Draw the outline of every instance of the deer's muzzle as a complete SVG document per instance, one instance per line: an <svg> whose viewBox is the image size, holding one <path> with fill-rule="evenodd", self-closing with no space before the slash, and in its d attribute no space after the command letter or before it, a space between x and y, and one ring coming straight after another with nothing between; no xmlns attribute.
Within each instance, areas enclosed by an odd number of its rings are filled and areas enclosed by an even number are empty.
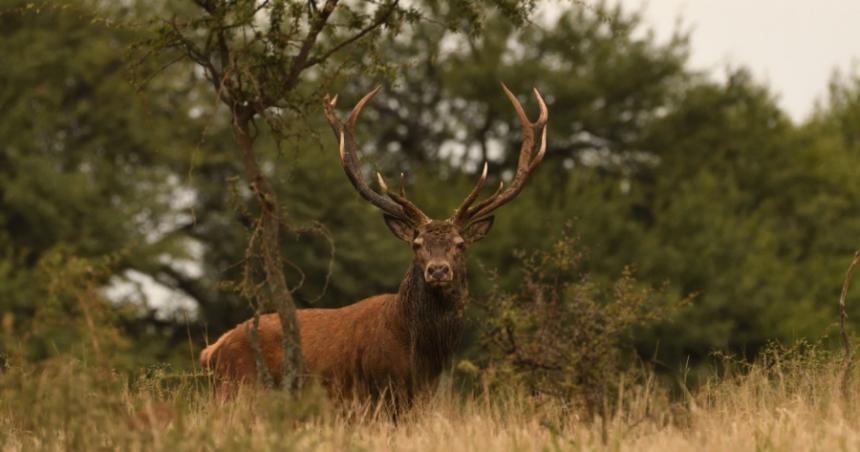
<svg viewBox="0 0 860 452"><path fill-rule="evenodd" d="M453 281L453 273L450 266L447 262L431 262L426 266L424 278L426 282L432 285L443 285Z"/></svg>

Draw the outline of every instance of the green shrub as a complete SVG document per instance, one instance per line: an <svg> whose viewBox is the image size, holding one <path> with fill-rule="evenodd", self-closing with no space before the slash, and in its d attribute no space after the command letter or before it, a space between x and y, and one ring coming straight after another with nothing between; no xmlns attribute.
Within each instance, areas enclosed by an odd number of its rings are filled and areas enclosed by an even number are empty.
<svg viewBox="0 0 860 452"><path fill-rule="evenodd" d="M491 291L476 303L487 312L481 327L481 344L486 351L486 358L482 360L481 380L486 387L504 387L512 385L523 387L533 395L561 400L571 408L582 410L590 415L599 414L614 404L613 395L625 379L635 378L643 366L638 366L629 340L634 329L666 319L678 305L668 302L663 289L655 290L638 283L628 267L615 282L603 284L592 281L582 272L583 256L568 229L550 249L516 253L522 272L522 283L515 292L504 291L496 281Z"/></svg>

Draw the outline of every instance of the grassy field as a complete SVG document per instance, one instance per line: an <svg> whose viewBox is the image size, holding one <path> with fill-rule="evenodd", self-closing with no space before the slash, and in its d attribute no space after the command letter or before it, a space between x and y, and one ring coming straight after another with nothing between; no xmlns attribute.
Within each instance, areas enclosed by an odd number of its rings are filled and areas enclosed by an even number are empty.
<svg viewBox="0 0 860 452"><path fill-rule="evenodd" d="M127 383L127 379L64 357L29 369L8 367L0 378L0 442L4 451L59 450L392 450L402 451L589 450L726 450L860 450L860 424L857 420L859 383L853 372L843 387L840 356L812 349L771 352L754 365L728 361L708 380L689 392L679 383L681 396L670 397L664 386L651 379L620 387L618 396L622 403L603 418L589 419L554 402L516 394L487 396L463 396L443 387L395 423L366 409L338 410L329 407L322 396L311 394L297 401L277 392L247 393L231 401L221 402L210 396L204 379L175 377L156 370Z"/></svg>

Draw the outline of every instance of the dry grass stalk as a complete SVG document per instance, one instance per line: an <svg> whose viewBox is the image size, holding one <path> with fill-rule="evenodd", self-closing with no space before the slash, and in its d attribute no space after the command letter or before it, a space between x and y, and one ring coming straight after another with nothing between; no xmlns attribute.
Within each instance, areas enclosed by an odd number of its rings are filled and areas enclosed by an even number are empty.
<svg viewBox="0 0 860 452"><path fill-rule="evenodd" d="M860 250L856 251L852 260L846 272L839 301L840 319L840 328L844 349L846 362L849 358L851 354L849 341L845 327L845 322L847 317L846 312L846 300L847 296L853 276L854 269L860 260Z"/></svg>
<svg viewBox="0 0 860 452"><path fill-rule="evenodd" d="M856 251L852 260L848 267L843 283L841 294L839 300L840 330L844 351L842 381L841 385L845 397L849 397L850 393L848 390L848 380L852 363L852 355L849 338L847 333L845 324L847 319L846 308L846 301L856 265L860 262L860 250Z"/></svg>

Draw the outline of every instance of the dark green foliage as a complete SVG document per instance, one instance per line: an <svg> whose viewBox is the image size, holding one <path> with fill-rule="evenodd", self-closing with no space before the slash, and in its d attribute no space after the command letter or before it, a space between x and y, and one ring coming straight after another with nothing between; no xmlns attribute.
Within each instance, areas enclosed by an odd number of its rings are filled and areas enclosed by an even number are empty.
<svg viewBox="0 0 860 452"><path fill-rule="evenodd" d="M661 164L640 173L632 188L642 190L636 208L641 219L642 233L652 240L640 243L639 255L632 258L644 275L671 279L683 293L700 293L695 306L680 322L661 333L677 339L664 356L674 360L714 348L727 348L753 354L771 338L817 337L833 319L834 307L845 259L857 245L847 238L860 234L858 194L846 171L860 161L840 161L839 151L821 151L807 146L777 107L766 90L754 84L744 71L731 74L725 87L703 82L691 88L676 108L650 133L648 147L657 151Z"/></svg>
<svg viewBox="0 0 860 452"><path fill-rule="evenodd" d="M85 290L80 284L86 283L93 303L100 304L97 290L129 269L150 266L162 259L183 257L184 251L173 235L160 231L172 222L170 211L176 176L169 170L177 155L182 155L181 140L182 128L170 126L171 99L161 94L140 97L125 79L123 52L135 37L135 32L105 25L83 2L65 6L44 4L36 8L25 8L26 2L12 2L0 17L0 61L4 68L0 77L0 258L0 309L12 336L20 335L28 357L39 359L74 346L80 338L71 324L82 315L76 302L67 302L65 290ZM86 280L75 277L64 283L60 279L65 271L89 266L94 269ZM137 307L134 318L147 317L146 307ZM12 346L4 339L2 349ZM170 96L178 99L181 91Z"/></svg>
<svg viewBox="0 0 860 452"><path fill-rule="evenodd" d="M439 190L428 179L446 178L448 187L459 186L460 177L450 173L454 167L466 173L477 171L483 158L491 162L491 179L514 167L519 136L512 112L493 81L500 78L524 98L530 85L536 85L550 102L549 147L546 160L518 200L499 214L491 239L474 249L480 260L499 269L503 286L513 289L518 282L509 250L546 247L567 219L577 217L577 229L592 254L586 269L593 280L608 282L626 266L634 264L641 279L656 287L667 281L669 296L677 301L695 293L696 300L679 321L641 336L640 351L650 354L658 342L660 359L674 369L691 356L696 362L717 347L752 355L771 338L818 337L832 323L841 272L857 244L860 195L851 175L859 165L858 155L841 143L823 144L851 127L851 106L857 87L850 81L833 84L830 104L810 126L794 126L777 107L772 95L742 70L728 72L725 82L716 83L686 69L687 39L682 32L661 45L648 34L637 33L638 18L602 7L592 9L574 8L551 27L527 27L516 30L501 22L485 28L483 36L463 42L457 50L440 49L438 31L430 30L394 54L412 61L397 80L403 85L393 95L400 108L377 107L381 126L376 156L383 167L404 167L418 174L415 191L429 196L425 203L449 209L467 188ZM822 122L831 109L843 119ZM479 277L471 286L479 291L487 287ZM463 143L463 151L451 153L452 142Z"/></svg>
<svg viewBox="0 0 860 452"><path fill-rule="evenodd" d="M548 156L518 199L499 211L491 235L471 249L471 291L482 300L490 290L525 304L523 263L511 251L548 249L571 218L588 253L567 282L603 294L632 265L640 287L661 288L660 299L672 304L696 295L673 322L636 330L632 344L673 372L690 357L703 361L714 348L751 356L771 339L818 337L832 324L843 272L860 238L860 128L860 85L856 75L834 76L829 95L805 124L793 124L777 106L771 93L742 69L728 72L725 82L710 80L688 68L686 33L658 43L636 16L602 4L567 6L554 24L525 21L532 2L484 1L400 3L382 28L312 68L279 107L257 119L256 154L280 201L285 226L280 236L286 276L298 306L339 307L377 293L394 291L406 268L411 251L390 234L377 211L358 198L338 164L337 149L318 106L324 91L338 92L344 107L379 82L388 86L364 112L358 133L367 174L380 169L390 180L405 169L409 195L432 216L447 216L472 186L483 159L490 160L490 187L511 175L520 145L517 118L495 82L505 81L535 115L529 88L537 86L550 103ZM79 296L83 286L97 291L134 270L196 303L198 310L190 325L135 303L99 303L100 320L129 368L140 362L179 360L188 366L199 345L252 314L247 301L231 290L240 278L254 215L253 196L243 181L227 113L206 79L189 64L174 63L176 46L150 61L130 44L178 38L169 25L152 34L150 17L176 18L195 45L206 46L203 24L189 20L201 8L192 2L140 3L127 8L107 2L19 3L0 6L0 292L4 327L3 353L10 354L10 338L26 338L21 356L42 360L56 351L79 351L89 340ZM246 54L266 86L282 87L297 42L281 40L314 2L270 2L265 14L274 16ZM378 17L371 3L353 2L354 8L318 39L322 53ZM224 19L249 24L249 2L240 0ZM848 296L849 321L860 317L856 286ZM483 353L474 340L465 344L471 359ZM478 265L499 270L491 284ZM267 45L289 50L275 58ZM251 98L258 88L243 84Z"/></svg>

